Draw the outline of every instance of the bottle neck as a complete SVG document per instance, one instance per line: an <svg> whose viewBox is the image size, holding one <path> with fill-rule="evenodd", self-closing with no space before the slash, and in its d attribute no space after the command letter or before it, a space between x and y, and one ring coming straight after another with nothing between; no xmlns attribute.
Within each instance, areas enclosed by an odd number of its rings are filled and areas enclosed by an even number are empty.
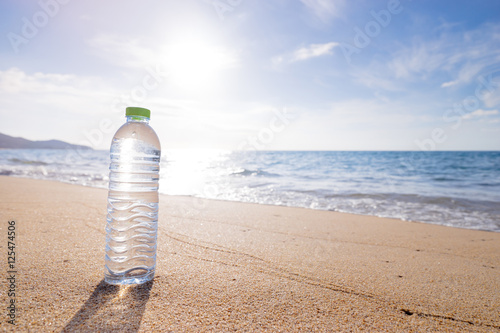
<svg viewBox="0 0 500 333"><path fill-rule="evenodd" d="M135 122L144 123L148 124L149 122L149 118L142 116L138 116L135 115L131 116L126 116L127 122Z"/></svg>

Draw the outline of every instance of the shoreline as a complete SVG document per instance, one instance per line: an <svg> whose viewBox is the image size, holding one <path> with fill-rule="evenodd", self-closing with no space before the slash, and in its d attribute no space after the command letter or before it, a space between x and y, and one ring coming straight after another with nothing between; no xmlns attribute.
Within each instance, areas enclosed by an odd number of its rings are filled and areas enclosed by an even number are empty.
<svg viewBox="0 0 500 333"><path fill-rule="evenodd" d="M312 211L328 212L348 215L359 216L374 218L386 219L404 222L421 224L428 225L438 226L448 228L452 228L464 230L477 231L496 233L500 233L500 231L497 231L485 229L468 228L464 227L440 224L437 223L423 222L416 220L410 220L399 218L365 214L348 212L344 211L337 211L333 210L312 208L308 207L292 206L281 204L261 203L240 201L225 199L220 199L206 198L198 197L190 195L172 195L168 194L160 193L160 196L191 199L192 201L199 200L216 201L229 203L246 204L263 206L278 207L288 208L301 209ZM85 187L100 188L90 186L80 185Z"/></svg>
<svg viewBox="0 0 500 333"><path fill-rule="evenodd" d="M500 233L500 231L479 228L465 227L452 225L448 225L430 222L424 222L417 220L412 220L395 217L375 215L371 215L351 212L305 207L281 204L263 203L240 201L227 199L217 198L218 199L197 197L193 195L174 195L162 193L158 193L162 196L173 197L188 198L193 201L200 200L218 201L232 203L263 205L277 207L300 208L315 211L321 211L345 214L349 214L357 216L364 216L385 219L392 219L404 222L419 223L429 225L433 225L468 230L472 230L497 233ZM36 180L61 183L63 184L81 186L87 188L105 189L107 192L107 187L102 187L94 185L86 185L59 180L47 179L38 179L14 175L4 175L0 174L0 177L8 177L21 179Z"/></svg>
<svg viewBox="0 0 500 333"><path fill-rule="evenodd" d="M135 287L113 287L103 284L105 223L107 190L52 181L0 176L0 233L6 237L8 219L16 219L18 232L16 248L19 257L17 279L17 325L14 329L6 324L6 314L0 314L2 330L64 331L107 330L150 332L161 330L186 331L307 331L320 330L347 331L366 330L375 331L490 332L499 330L500 286L500 233L482 231L336 212L290 207L201 199L194 205L191 197L161 195L160 204L158 257L156 276L152 283ZM8 286L5 278L0 284L3 293ZM5 242L0 244L2 252L7 251Z"/></svg>

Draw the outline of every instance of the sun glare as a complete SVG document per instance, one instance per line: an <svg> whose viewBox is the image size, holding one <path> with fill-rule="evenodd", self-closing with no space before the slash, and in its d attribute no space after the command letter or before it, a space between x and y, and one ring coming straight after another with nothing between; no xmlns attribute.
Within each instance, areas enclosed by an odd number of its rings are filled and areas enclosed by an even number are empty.
<svg viewBox="0 0 500 333"><path fill-rule="evenodd" d="M236 61L234 55L230 52L222 48L210 45L205 42L195 41L190 42L183 42L171 45L165 53L163 60L168 71L171 82L175 85L189 90L208 89L222 83L221 77L223 71L236 65Z"/></svg>
<svg viewBox="0 0 500 333"><path fill-rule="evenodd" d="M218 177L215 166L218 166L225 161L230 151L217 149L172 149L165 152L161 167L162 173L160 183L160 187L163 193L174 195L197 195L204 192L204 187L209 180Z"/></svg>

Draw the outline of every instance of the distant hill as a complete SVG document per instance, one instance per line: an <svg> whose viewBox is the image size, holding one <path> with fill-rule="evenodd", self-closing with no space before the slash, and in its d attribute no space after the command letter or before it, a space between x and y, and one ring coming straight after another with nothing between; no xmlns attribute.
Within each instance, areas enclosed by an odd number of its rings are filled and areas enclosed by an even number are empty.
<svg viewBox="0 0 500 333"><path fill-rule="evenodd" d="M80 145L76 145L61 141L57 140L39 141L33 141L22 138L9 136L4 134L0 133L0 149L63 149L92 149L91 147Z"/></svg>

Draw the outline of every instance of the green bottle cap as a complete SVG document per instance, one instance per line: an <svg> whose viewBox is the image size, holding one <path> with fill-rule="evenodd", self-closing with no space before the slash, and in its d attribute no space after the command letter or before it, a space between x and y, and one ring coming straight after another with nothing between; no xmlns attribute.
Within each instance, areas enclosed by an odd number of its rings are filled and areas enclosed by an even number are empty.
<svg viewBox="0 0 500 333"><path fill-rule="evenodd" d="M150 110L145 108L137 107L127 107L126 110L126 116L140 116L150 118Z"/></svg>

